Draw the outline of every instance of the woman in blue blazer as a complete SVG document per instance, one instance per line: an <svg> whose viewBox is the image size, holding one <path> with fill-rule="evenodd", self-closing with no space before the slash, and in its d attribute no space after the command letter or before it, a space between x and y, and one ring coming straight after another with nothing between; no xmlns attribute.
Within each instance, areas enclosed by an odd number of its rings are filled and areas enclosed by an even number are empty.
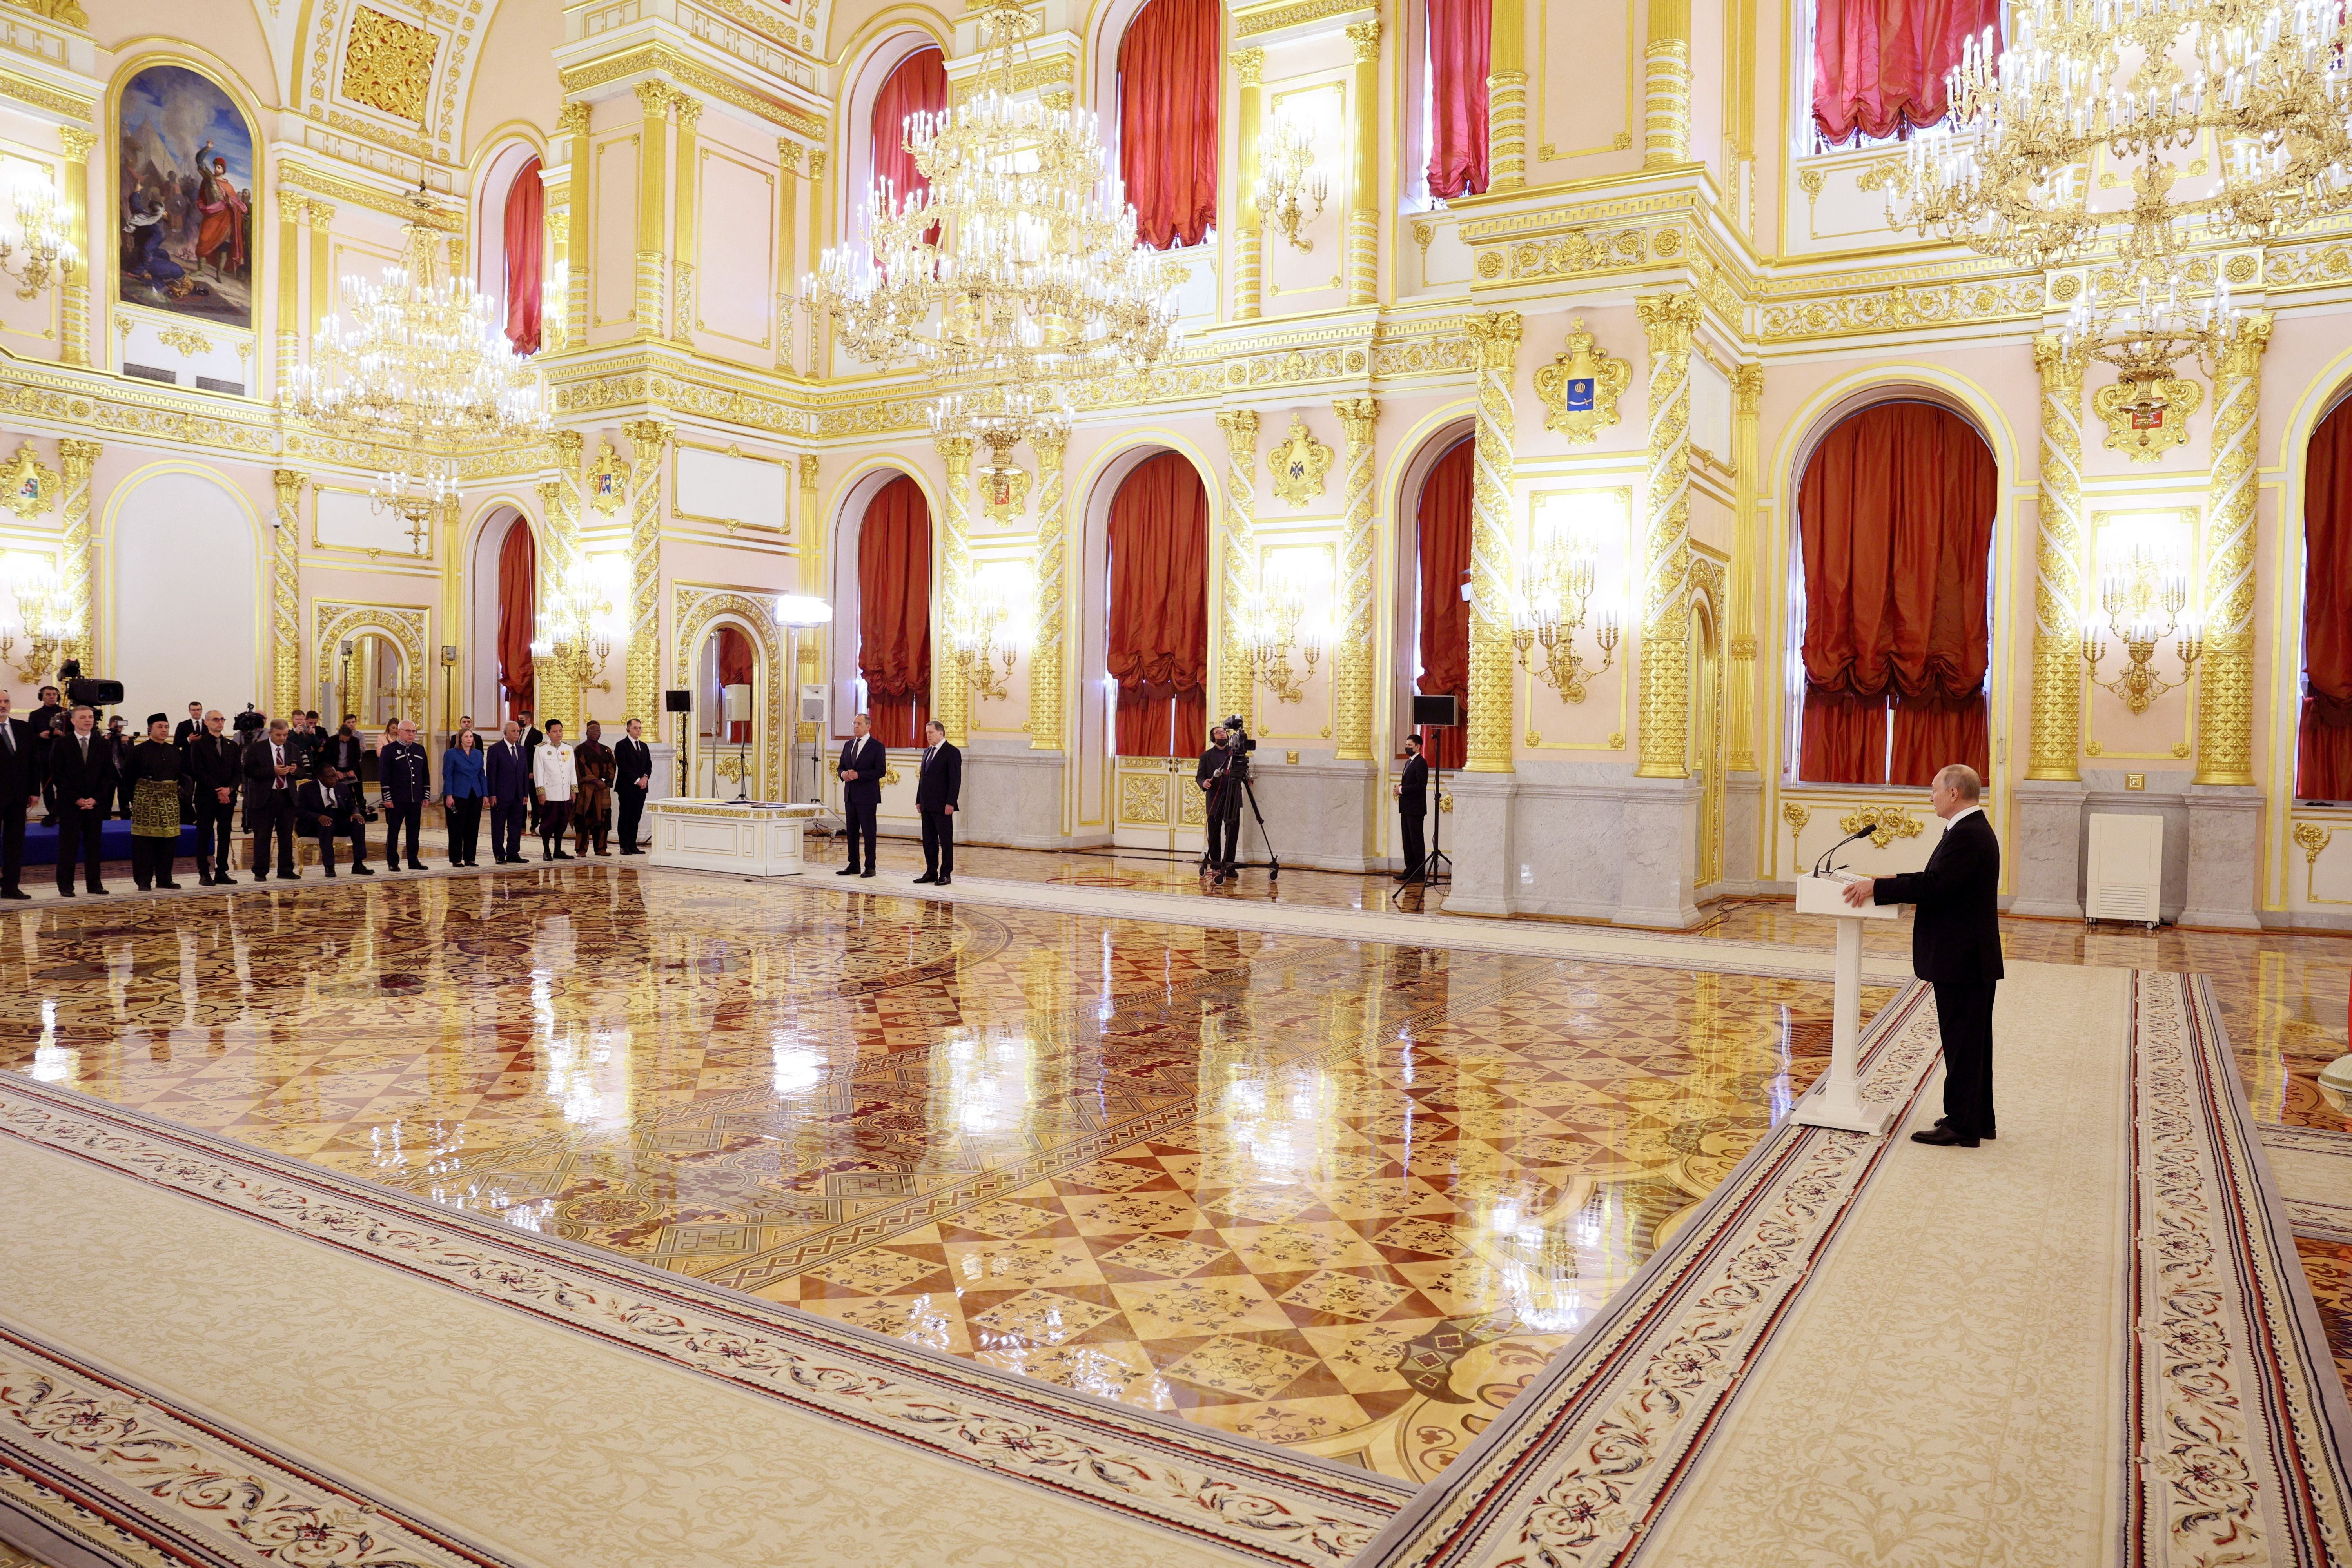
<svg viewBox="0 0 2352 1568"><path fill-rule="evenodd" d="M450 864L454 868L472 868L476 863L478 836L486 789L483 756L477 733L470 729L458 732L442 758L441 773Z"/></svg>

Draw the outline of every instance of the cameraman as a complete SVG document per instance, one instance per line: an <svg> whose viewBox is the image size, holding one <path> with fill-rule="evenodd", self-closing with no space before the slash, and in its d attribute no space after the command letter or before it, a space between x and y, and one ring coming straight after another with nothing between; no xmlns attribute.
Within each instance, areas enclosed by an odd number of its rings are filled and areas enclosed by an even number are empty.
<svg viewBox="0 0 2352 1568"><path fill-rule="evenodd" d="M1209 748L1202 754L1196 768L1196 784L1204 792L1208 864L1220 880L1235 874L1243 788L1249 773L1245 734L1230 721L1212 728Z"/></svg>

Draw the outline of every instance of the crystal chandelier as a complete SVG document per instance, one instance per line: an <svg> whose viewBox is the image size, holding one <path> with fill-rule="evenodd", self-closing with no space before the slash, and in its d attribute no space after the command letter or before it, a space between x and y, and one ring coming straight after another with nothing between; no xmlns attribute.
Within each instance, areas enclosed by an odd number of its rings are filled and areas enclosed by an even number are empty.
<svg viewBox="0 0 2352 1568"><path fill-rule="evenodd" d="M2193 357L2209 382L2216 374L2218 362L2242 327L2242 314L2231 301L2226 279L2216 278L2213 290L2200 300L2182 298L2177 275L2166 278L2161 294L2155 288L2152 264L2132 280L2094 281L2077 298L2056 335L2062 353L2081 361L2098 360L2117 367L2119 382L2134 385L2139 403L2159 402L2154 384L2169 376L2178 361Z"/></svg>
<svg viewBox="0 0 2352 1568"><path fill-rule="evenodd" d="M14 631L0 627L0 659L15 667L20 679L29 684L53 669L77 640L79 620L62 578L53 567L41 565L16 574L13 585L16 624L28 641L22 662L16 658Z"/></svg>
<svg viewBox="0 0 2352 1568"><path fill-rule="evenodd" d="M421 183L410 198L415 213L404 232L404 266L385 268L376 282L347 275L341 283L341 311L329 317L315 335L308 365L294 367L280 400L287 410L340 438L370 443L390 458L369 489L377 510L389 510L407 523L414 554L424 555L427 522L458 490L458 465L466 451L532 443L548 429L539 374L504 341L494 321L489 301L463 279L441 277L436 206Z"/></svg>
<svg viewBox="0 0 2352 1568"><path fill-rule="evenodd" d="M2187 682L2204 648L2201 626L2196 616L2184 616L2189 599L2188 576L2178 562L2158 560L2143 546L2135 546L2128 563L2102 575L2101 605L2107 618L2104 628L2096 617L2084 617L2082 651L2095 684L2118 696L2135 715L2145 713L2156 699ZM2179 629L2177 652L2181 666L2179 679L2168 682L2156 675L2152 663L2158 644ZM2106 653L2105 637L2110 630L2124 646L2126 662L2113 680L2100 680L2099 666Z"/></svg>
<svg viewBox="0 0 2352 1568"><path fill-rule="evenodd" d="M1995 55L1990 28L1951 73L1950 120L1912 138L1906 157L1865 179L1885 185L1890 226L1969 245L1980 252L2035 268L2065 264L2111 242L2127 277L2168 269L2178 253L2198 243L2258 241L2352 208L2352 17L2334 0L2021 0L2013 12L2014 42ZM2128 169L2128 195L2107 200L2091 184L2100 153Z"/></svg>
<svg viewBox="0 0 2352 1568"><path fill-rule="evenodd" d="M929 188L901 195L878 179L868 192L863 241L828 249L805 289L848 350L876 365L911 364L930 374L942 395L933 421L976 418L970 403L1033 404L1067 409L1071 388L1163 357L1177 346L1173 289L1156 255L1138 244L1135 214L1108 168L1094 115L1013 99L1017 55L1032 23L1020 0L988 0L982 17L984 87L961 107L908 117L907 145Z"/></svg>
<svg viewBox="0 0 2352 1568"><path fill-rule="evenodd" d="M1622 634L1615 611L1604 609L1592 637L1601 662L1591 666L1576 649L1576 637L1591 620L1590 603L1599 574L1598 552L1591 546L1557 536L1537 545L1521 573L1521 586L1511 637L1520 665L1551 685L1568 703L1585 701L1589 682L1611 668ZM1530 661L1538 644L1544 656L1541 669Z"/></svg>

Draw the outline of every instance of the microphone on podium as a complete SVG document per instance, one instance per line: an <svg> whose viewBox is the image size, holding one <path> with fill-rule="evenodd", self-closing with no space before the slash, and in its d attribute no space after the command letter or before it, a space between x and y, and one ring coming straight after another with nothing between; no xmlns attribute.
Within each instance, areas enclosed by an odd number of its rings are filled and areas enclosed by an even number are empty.
<svg viewBox="0 0 2352 1568"><path fill-rule="evenodd" d="M1836 852L1845 845L1871 836L1875 830L1875 826L1866 826L1853 833L1825 849L1817 859L1811 874L1818 876L1825 875L1829 868L1826 864Z"/></svg>

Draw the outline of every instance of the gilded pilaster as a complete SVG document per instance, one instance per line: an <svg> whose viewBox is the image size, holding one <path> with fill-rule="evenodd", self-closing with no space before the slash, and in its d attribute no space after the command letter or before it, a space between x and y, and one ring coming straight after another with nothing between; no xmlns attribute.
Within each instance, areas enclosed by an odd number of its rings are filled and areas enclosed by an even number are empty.
<svg viewBox="0 0 2352 1568"><path fill-rule="evenodd" d="M703 103L680 92L673 100L677 126L673 238L671 251L673 271L670 334L674 341L691 347L696 321L696 263L698 215L698 121Z"/></svg>
<svg viewBox="0 0 2352 1568"><path fill-rule="evenodd" d="M2044 332L2035 340L2034 355L2041 380L2037 558L2029 780L2078 781L2081 738L2082 671L2078 617L2082 608L2082 549L2081 497L2083 361L2064 352L2056 334Z"/></svg>
<svg viewBox="0 0 2352 1568"><path fill-rule="evenodd" d="M663 335L667 296L667 190L668 175L667 109L676 93L669 85L654 79L637 82L634 90L643 110L638 155L639 185L635 229L635 276L632 317L638 338Z"/></svg>
<svg viewBox="0 0 2352 1568"><path fill-rule="evenodd" d="M647 418L623 425L623 433L632 445L630 562L630 588L625 713L657 728L661 711L659 661L660 636L662 476L664 448L675 435L672 425Z"/></svg>
<svg viewBox="0 0 2352 1568"><path fill-rule="evenodd" d="M2222 357L2216 378L2212 438L2213 463L2208 489L2204 597L2205 652L2198 672L2198 784L2252 785L2256 519L2258 497L2259 402L2263 360L2274 327L2270 312L2249 312Z"/></svg>
<svg viewBox="0 0 2352 1568"><path fill-rule="evenodd" d="M95 132L68 125L59 130L63 158L61 198L66 211L68 236L81 259L77 266L59 276L61 362L71 366L89 363L89 279L92 253L89 216L89 156L100 139Z"/></svg>
<svg viewBox="0 0 2352 1568"><path fill-rule="evenodd" d="M1695 294L1640 296L1635 307L1649 346L1648 498L1643 537L1637 777L1686 777L1689 712L1687 627L1690 557L1688 517L1690 388L1689 358L1701 309Z"/></svg>
<svg viewBox="0 0 2352 1568"><path fill-rule="evenodd" d="M331 203L307 198L303 204L303 214L310 234L308 240L310 302L308 321L314 334L337 310L336 289L332 273L331 232L336 214Z"/></svg>
<svg viewBox="0 0 2352 1568"><path fill-rule="evenodd" d="M942 631L953 626L971 609L969 519L972 441L969 437L952 436L936 438L935 444L945 466L945 514L940 552L941 574L933 626ZM970 701L963 672L950 637L934 634L934 685L930 712L945 728L947 739L961 747L967 742Z"/></svg>
<svg viewBox="0 0 2352 1568"><path fill-rule="evenodd" d="M1524 189L1526 163L1526 114L1525 0L1498 0L1492 7L1490 23L1489 71L1486 86L1489 96L1489 175L1487 191L1498 193Z"/></svg>
<svg viewBox="0 0 2352 1568"><path fill-rule="evenodd" d="M558 453L558 478L546 518L546 534L551 545L546 559L540 563L539 575L543 583L566 572L580 553L580 540L584 436L578 430L558 429L551 437Z"/></svg>
<svg viewBox="0 0 2352 1568"><path fill-rule="evenodd" d="M1671 166L1691 161L1691 15L1689 0L1649 0L1649 38L1645 53L1644 166Z"/></svg>
<svg viewBox="0 0 2352 1568"><path fill-rule="evenodd" d="M1048 433L1033 437L1031 445L1038 458L1037 540L1035 553L1034 632L1028 656L1028 707L1032 750L1064 750L1065 710L1066 505L1065 489L1066 435Z"/></svg>
<svg viewBox="0 0 2352 1568"><path fill-rule="evenodd" d="M798 142L779 137L778 232L776 237L775 343L774 368L788 373L796 369L793 354L794 300L796 297L795 257L799 174L803 151Z"/></svg>
<svg viewBox="0 0 2352 1568"><path fill-rule="evenodd" d="M1375 600L1374 448L1379 404L1370 396L1339 399L1333 405L1345 436L1344 525L1339 552L1339 591L1333 664L1336 758L1341 761L1370 761L1372 756L1372 698L1376 654Z"/></svg>
<svg viewBox="0 0 2352 1568"><path fill-rule="evenodd" d="M591 106L583 101L566 103L559 113L558 127L567 134L569 145L567 163L568 208L578 242L570 246L567 296L562 307L565 322L565 342L571 347L585 346L587 337L589 289L593 232L589 204L589 180Z"/></svg>
<svg viewBox="0 0 2352 1568"><path fill-rule="evenodd" d="M1516 430L1514 395L1517 353L1524 326L1520 313L1505 311L1472 316L1464 323L1475 348L1476 389L1471 563L1472 595L1466 722L1467 772L1513 773L1510 592L1514 582L1512 525Z"/></svg>
<svg viewBox="0 0 2352 1568"><path fill-rule="evenodd" d="M301 670L300 598L299 556L301 491L307 480L294 469L276 468L272 472L276 506L276 523L272 561L272 704L271 714L287 714L302 704Z"/></svg>
<svg viewBox="0 0 2352 1568"><path fill-rule="evenodd" d="M1219 562L1221 635L1214 675L1216 706L1211 721L1233 714L1253 717L1254 680L1242 634L1245 608L1255 586L1254 475L1257 460L1258 413L1246 409L1227 409L1215 416L1228 447L1227 499Z"/></svg>
<svg viewBox="0 0 2352 1568"><path fill-rule="evenodd" d="M59 658L79 659L86 670L95 668L94 618L94 556L89 519L94 466L104 448L100 442L65 437L58 442L62 483L62 528L58 568L67 596L68 622L72 630Z"/></svg>
<svg viewBox="0 0 2352 1568"><path fill-rule="evenodd" d="M1345 268L1349 306L1370 305L1378 302L1380 155L1379 67L1381 25L1378 18L1349 25L1347 32L1354 57L1349 104L1353 115L1351 186L1348 197Z"/></svg>
<svg viewBox="0 0 2352 1568"><path fill-rule="evenodd" d="M797 462L800 493L800 524L798 539L799 581L803 594L823 596L824 582L823 565L825 542L824 522L819 511L821 459L815 453L801 454Z"/></svg>
<svg viewBox="0 0 2352 1568"><path fill-rule="evenodd" d="M1740 364L1733 371L1734 416L1733 445L1735 521L1734 567L1730 591L1730 698L1727 767L1729 772L1757 772L1755 748L1758 642L1756 622L1760 521L1759 517L1759 419L1765 372L1760 364Z"/></svg>
<svg viewBox="0 0 2352 1568"><path fill-rule="evenodd" d="M1253 319L1260 316L1263 255L1263 218L1255 204L1255 185L1258 175L1256 149L1260 132L1264 49L1251 48L1235 51L1230 58L1238 77L1236 232L1234 238L1234 319Z"/></svg>
<svg viewBox="0 0 2352 1568"><path fill-rule="evenodd" d="M277 269L275 376L278 386L283 387L299 361L301 338L300 291L302 273L299 245L306 201L281 189L277 195L278 224L278 255Z"/></svg>

